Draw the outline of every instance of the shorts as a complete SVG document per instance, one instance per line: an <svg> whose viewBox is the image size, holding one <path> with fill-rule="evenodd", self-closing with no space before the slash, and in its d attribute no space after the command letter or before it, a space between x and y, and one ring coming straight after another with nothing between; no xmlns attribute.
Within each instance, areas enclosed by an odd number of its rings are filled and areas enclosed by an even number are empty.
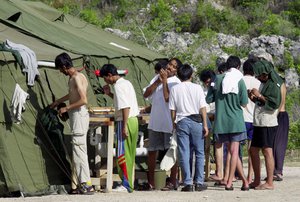
<svg viewBox="0 0 300 202"><path fill-rule="evenodd" d="M245 122L246 129L248 140L252 140L253 136L253 132L254 128L253 123L247 122Z"/></svg>
<svg viewBox="0 0 300 202"><path fill-rule="evenodd" d="M149 142L148 151L155 151L162 150L166 150L170 148L170 139L172 136L172 134L170 133L160 132L154 131L149 129L149 134L148 132L149 138Z"/></svg>
<svg viewBox="0 0 300 202"><path fill-rule="evenodd" d="M247 139L247 136L245 132L241 132L243 133L234 133L218 134L214 134L216 144L217 143L221 143L236 142L240 142Z"/></svg>
<svg viewBox="0 0 300 202"><path fill-rule="evenodd" d="M251 144L251 147L266 148L264 147L273 148L274 141L278 126L270 127L258 127L254 126L253 137Z"/></svg>

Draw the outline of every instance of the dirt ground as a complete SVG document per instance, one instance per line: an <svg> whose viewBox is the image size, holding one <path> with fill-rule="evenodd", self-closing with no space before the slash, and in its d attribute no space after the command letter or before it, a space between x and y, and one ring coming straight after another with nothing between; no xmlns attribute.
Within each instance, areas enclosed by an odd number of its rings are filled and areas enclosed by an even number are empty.
<svg viewBox="0 0 300 202"><path fill-rule="evenodd" d="M270 190L265 191L252 190L244 192L240 190L241 185L241 181L235 182L234 185L234 191L225 191L224 188L213 186L214 182L207 182L208 186L208 190L201 192L193 192L185 193L178 191L167 192L157 191L136 191L130 194L126 193L118 193L114 192L110 193L103 193L99 192L91 196L81 195L54 195L38 197L14 198L0 198L0 201L8 202L12 202L14 201L19 202L23 201L32 202L83 202L87 201L92 202L106 201L113 202L121 201L119 202L146 202L151 201L155 202L159 201L170 202L185 201L183 202L198 201L216 201L220 202L241 201L255 201L259 202L261 201L265 202L274 201L278 202L285 201L300 201L300 163L290 163L284 167L284 180L280 182L275 182L275 189L270 191ZM262 171L262 178L266 176L263 164Z"/></svg>

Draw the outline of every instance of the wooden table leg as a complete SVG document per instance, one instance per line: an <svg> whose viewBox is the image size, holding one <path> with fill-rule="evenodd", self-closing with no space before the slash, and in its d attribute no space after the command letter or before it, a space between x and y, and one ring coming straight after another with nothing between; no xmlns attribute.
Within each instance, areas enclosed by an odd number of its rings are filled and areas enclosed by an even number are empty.
<svg viewBox="0 0 300 202"><path fill-rule="evenodd" d="M113 154L114 136L114 123L112 122L108 127L108 134L107 157L107 175L106 188L105 192L109 192L112 191L113 175Z"/></svg>

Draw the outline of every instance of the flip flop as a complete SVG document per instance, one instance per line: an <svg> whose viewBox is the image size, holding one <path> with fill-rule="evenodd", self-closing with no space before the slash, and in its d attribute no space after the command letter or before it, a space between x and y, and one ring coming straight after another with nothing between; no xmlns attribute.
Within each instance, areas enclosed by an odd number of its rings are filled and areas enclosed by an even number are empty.
<svg viewBox="0 0 300 202"><path fill-rule="evenodd" d="M242 186L241 189L241 191L249 191L250 187L248 186L249 187Z"/></svg>
<svg viewBox="0 0 300 202"><path fill-rule="evenodd" d="M218 187L219 186L226 186L226 183L223 183L220 181L217 182L216 183L215 181L214 186Z"/></svg>
<svg viewBox="0 0 300 202"><path fill-rule="evenodd" d="M233 191L234 189L232 184L230 187L226 187L225 185L225 190L228 191Z"/></svg>
<svg viewBox="0 0 300 202"><path fill-rule="evenodd" d="M249 188L251 189L255 189L257 187L261 185L259 185L255 186L253 182L249 184Z"/></svg>
<svg viewBox="0 0 300 202"><path fill-rule="evenodd" d="M142 191L154 191L155 189L151 184L147 183L144 183L140 185L139 186L137 190Z"/></svg>
<svg viewBox="0 0 300 202"><path fill-rule="evenodd" d="M78 188L74 189L71 189L69 193L71 195L75 195L80 194L80 192Z"/></svg>
<svg viewBox="0 0 300 202"><path fill-rule="evenodd" d="M277 174L273 176L273 181L282 181L284 179L282 177Z"/></svg>

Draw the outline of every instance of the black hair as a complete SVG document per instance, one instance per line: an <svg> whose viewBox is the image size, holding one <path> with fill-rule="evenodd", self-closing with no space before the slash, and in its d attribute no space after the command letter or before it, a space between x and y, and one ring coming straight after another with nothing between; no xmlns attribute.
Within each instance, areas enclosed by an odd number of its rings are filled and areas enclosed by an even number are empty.
<svg viewBox="0 0 300 202"><path fill-rule="evenodd" d="M191 78L193 72L193 68L189 65L188 64L184 64L180 66L177 70L177 74L178 78L182 81L185 81Z"/></svg>
<svg viewBox="0 0 300 202"><path fill-rule="evenodd" d="M114 76L114 75L118 75L117 68L116 69L115 65L111 64L105 64L105 66L104 64L100 70L100 77L108 76L109 73Z"/></svg>
<svg viewBox="0 0 300 202"><path fill-rule="evenodd" d="M72 59L71 58L67 53L64 52L62 53L57 56L56 55L55 62L55 67L60 69L64 67L66 67L68 69L72 67L73 67Z"/></svg>
<svg viewBox="0 0 300 202"><path fill-rule="evenodd" d="M178 68L183 65L181 61L177 58L173 57L175 58L172 58L168 61L171 62L169 61L175 60L177 64L177 68Z"/></svg>
<svg viewBox="0 0 300 202"><path fill-rule="evenodd" d="M200 75L200 79L202 82L206 82L208 79L211 79L212 82L215 78L215 76L216 76L214 71L210 70L203 70L204 71L201 71Z"/></svg>
<svg viewBox="0 0 300 202"><path fill-rule="evenodd" d="M227 66L228 70L230 68L234 68L238 69L241 65L241 61L240 61L239 57L235 56L231 56L227 59L226 64L227 62Z"/></svg>
<svg viewBox="0 0 300 202"><path fill-rule="evenodd" d="M221 74L227 71L228 69L227 64L228 63L225 62L221 63L218 67L218 69L217 69L220 74Z"/></svg>
<svg viewBox="0 0 300 202"><path fill-rule="evenodd" d="M163 59L161 60L160 60L156 63L154 68L156 72L158 72L162 69L166 69L167 65L169 61L167 59Z"/></svg>
<svg viewBox="0 0 300 202"><path fill-rule="evenodd" d="M254 76L253 66L258 60L254 58L250 58L246 60L243 65L243 69L244 75L249 75Z"/></svg>

